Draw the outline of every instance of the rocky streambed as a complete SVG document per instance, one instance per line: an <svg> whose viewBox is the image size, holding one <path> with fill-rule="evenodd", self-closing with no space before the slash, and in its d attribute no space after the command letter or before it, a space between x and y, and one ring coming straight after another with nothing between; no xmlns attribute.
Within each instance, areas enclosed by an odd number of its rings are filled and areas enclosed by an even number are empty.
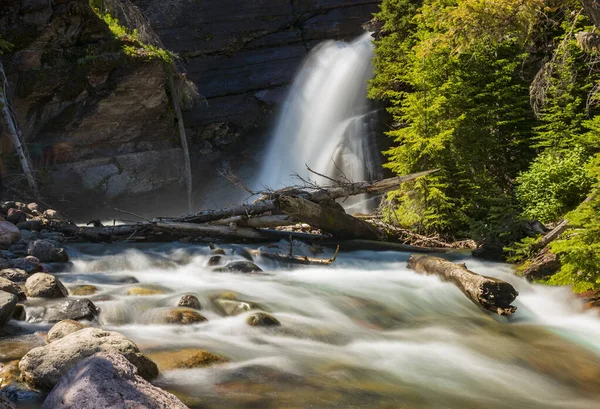
<svg viewBox="0 0 600 409"><path fill-rule="evenodd" d="M15 204L11 207L30 215L25 222L12 219L22 228L4 253L1 275L6 281L0 293L0 310L4 319L0 337L0 407L39 408L151 407L230 408L468 408L596 408L600 393L600 322L596 309L589 310L566 289L537 286L515 277L510 266L480 262L455 253L448 257L464 259L471 270L506 280L518 288L517 312L509 317L493 316L475 307L451 284L440 282L436 277L419 275L406 268L407 252L342 251L332 266L290 266L262 258L240 246L173 243L65 243L58 234L21 224L57 215ZM270 243L268 251L287 251L290 243ZM299 254L316 251L298 244L293 250ZM332 257L326 249L322 257Z"/></svg>

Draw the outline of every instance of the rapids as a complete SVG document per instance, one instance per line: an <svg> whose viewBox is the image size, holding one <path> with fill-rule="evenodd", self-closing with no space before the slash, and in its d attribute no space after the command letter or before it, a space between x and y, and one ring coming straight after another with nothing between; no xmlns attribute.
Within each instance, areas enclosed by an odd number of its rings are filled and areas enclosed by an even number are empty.
<svg viewBox="0 0 600 409"><path fill-rule="evenodd" d="M436 277L419 275L406 268L407 253L362 251L342 253L331 267L286 268L266 260L255 260L268 274L254 275L213 272L206 262L211 255L207 246L177 244L103 245L89 244L68 248L73 261L71 271L56 275L67 285L94 284L100 292L90 297L101 309L100 324L129 336L145 353L186 348L203 348L230 358L231 362L210 368L163 371L155 384L174 393L192 408L310 408L521 409L550 408L584 409L600 407L600 320L596 311L587 311L568 289L531 284L513 274L511 266L477 261L459 253L451 257L465 261L471 270L510 281L520 293L515 303L519 310L509 318L491 315L474 306L453 285L440 282ZM221 317L211 303L211 297L224 292L235 292L240 299L257 303L283 323L279 328L253 328L244 323L248 313L232 317ZM196 294L202 305L202 313L209 322L185 326L152 324L152 310L173 305L186 293ZM166 293L147 296L126 296L129 287L151 284ZM22 323L30 331L45 331L49 325ZM130 284L133 277L142 284Z"/></svg>

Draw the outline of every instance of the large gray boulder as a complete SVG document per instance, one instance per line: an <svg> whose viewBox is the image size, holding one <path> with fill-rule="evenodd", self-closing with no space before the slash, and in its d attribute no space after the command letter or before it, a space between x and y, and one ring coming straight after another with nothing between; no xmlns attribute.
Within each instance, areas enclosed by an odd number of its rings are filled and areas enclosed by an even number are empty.
<svg viewBox="0 0 600 409"><path fill-rule="evenodd" d="M152 379L158 375L158 368L154 362L142 354L134 343L122 334L111 331L106 331L96 328L84 328L44 346L32 349L18 362L22 378L31 387L43 390L50 390L76 365L84 359L100 352L108 352L122 355L137 368L139 375L146 379ZM104 406L89 406L90 408Z"/></svg>
<svg viewBox="0 0 600 409"><path fill-rule="evenodd" d="M35 273L26 280L25 287L27 297L57 298L59 298L68 296L68 291L60 281L55 277L49 274L43 273Z"/></svg>
<svg viewBox="0 0 600 409"><path fill-rule="evenodd" d="M8 221L0 221L0 248L6 249L12 245L12 244L16 243L21 239L21 235L20 231L17 226L12 223Z"/></svg>
<svg viewBox="0 0 600 409"><path fill-rule="evenodd" d="M15 295L19 298L18 299L22 301L26 299L25 293L19 285L5 278L1 277L0 278L0 291L4 291Z"/></svg>
<svg viewBox="0 0 600 409"><path fill-rule="evenodd" d="M63 320L83 320L92 321L98 316L99 311L92 301L86 298L81 299L73 299L57 301L41 306L26 307L27 315L27 321L35 323L40 322L56 323Z"/></svg>
<svg viewBox="0 0 600 409"><path fill-rule="evenodd" d="M13 282L19 283L20 282L25 282L29 276L24 270L16 268L8 268L0 270L0 277L7 279Z"/></svg>
<svg viewBox="0 0 600 409"><path fill-rule="evenodd" d="M137 375L137 368L120 354L102 352L83 360L73 367L61 380L48 396L41 409L169 409L188 409L176 396L156 387Z"/></svg>
<svg viewBox="0 0 600 409"><path fill-rule="evenodd" d="M16 295L4 291L0 291L0 326L3 326L12 316L18 300Z"/></svg>
<svg viewBox="0 0 600 409"><path fill-rule="evenodd" d="M30 242L28 248L28 254L37 258L42 262L66 262L70 260L64 248L57 247L49 241L45 240L35 240Z"/></svg>

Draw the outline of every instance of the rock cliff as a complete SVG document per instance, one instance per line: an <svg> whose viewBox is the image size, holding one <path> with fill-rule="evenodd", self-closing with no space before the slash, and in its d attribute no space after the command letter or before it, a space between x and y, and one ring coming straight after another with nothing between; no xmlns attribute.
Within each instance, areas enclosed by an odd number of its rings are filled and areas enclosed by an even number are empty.
<svg viewBox="0 0 600 409"><path fill-rule="evenodd" d="M165 74L160 62L133 58L120 52L122 41L111 36L107 26L91 9L87 0L0 0L0 35L15 45L13 52L3 57L12 90L14 105L35 165L49 191L76 207L86 202L100 205L149 193L156 203L162 199L155 192L181 190L183 163L172 112L164 86ZM218 179L215 169L228 163L238 172L251 172L267 137L266 132L293 76L308 51L324 39L349 39L362 32L361 26L377 8L378 0L222 0L218 2L191 0L132 0L146 15L166 48L180 55L182 67L205 99L183 115L191 151L198 204L209 204L207 193L217 188L207 183Z"/></svg>

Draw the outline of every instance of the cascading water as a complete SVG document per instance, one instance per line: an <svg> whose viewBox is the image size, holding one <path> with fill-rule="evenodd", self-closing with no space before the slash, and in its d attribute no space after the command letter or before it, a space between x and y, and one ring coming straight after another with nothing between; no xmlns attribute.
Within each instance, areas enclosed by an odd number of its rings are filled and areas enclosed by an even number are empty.
<svg viewBox="0 0 600 409"><path fill-rule="evenodd" d="M373 53L372 38L368 32L352 42L326 41L312 51L298 72L279 118L255 185L259 188L264 187L275 189L297 183L292 175L309 176L305 165L318 172L329 176L356 181L373 179L380 164L376 152L372 127L373 118L366 95L367 82L372 76L371 60ZM315 175L309 175L312 179L321 182Z"/></svg>

